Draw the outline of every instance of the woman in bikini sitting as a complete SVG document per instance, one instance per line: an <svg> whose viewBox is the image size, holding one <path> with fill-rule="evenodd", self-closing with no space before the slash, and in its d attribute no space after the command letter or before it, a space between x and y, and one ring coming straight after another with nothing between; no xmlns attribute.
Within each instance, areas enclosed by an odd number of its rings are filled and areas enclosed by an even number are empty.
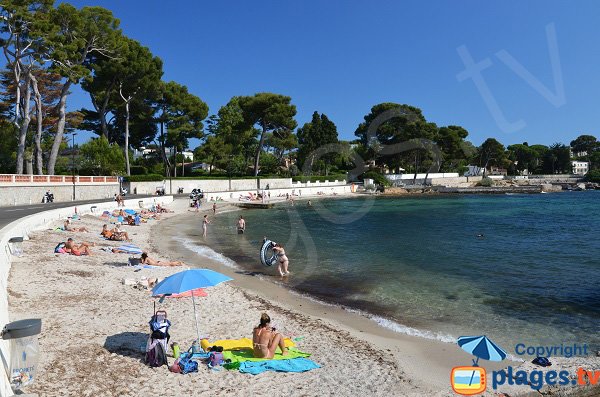
<svg viewBox="0 0 600 397"><path fill-rule="evenodd" d="M255 358L265 358L269 359L273 357L278 346L284 356L288 352L285 346L284 339L281 333L275 332L275 329L271 327L270 323L271 321L269 316L264 312L261 316L260 323L253 331L253 353Z"/></svg>
<svg viewBox="0 0 600 397"><path fill-rule="evenodd" d="M272 248L274 252L275 251L278 257L279 264L278 266L278 270L281 276L289 275L290 272L288 271L289 261L288 257L286 255L284 248L281 244L277 244Z"/></svg>

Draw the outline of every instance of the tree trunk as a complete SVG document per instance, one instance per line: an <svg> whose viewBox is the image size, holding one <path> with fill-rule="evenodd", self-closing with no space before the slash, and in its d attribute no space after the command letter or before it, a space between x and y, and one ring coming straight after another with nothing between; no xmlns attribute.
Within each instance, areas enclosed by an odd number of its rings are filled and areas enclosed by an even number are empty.
<svg viewBox="0 0 600 397"><path fill-rule="evenodd" d="M176 159L177 153L177 147L175 146L173 147L174 155L174 159L173 163L174 163L173 167L174 171L174 176L176 179L177 175L177 157Z"/></svg>
<svg viewBox="0 0 600 397"><path fill-rule="evenodd" d="M23 104L22 111L22 116L23 116L20 127L17 151L16 162L16 174L23 174L24 159L25 149L25 144L31 118L30 112L31 90L30 78L30 74L28 74L25 79L24 85L25 87L25 93L22 99Z"/></svg>
<svg viewBox="0 0 600 397"><path fill-rule="evenodd" d="M57 125L57 129L56 133L49 157L48 162L47 171L49 175L54 175L55 171L55 166L57 159L59 150L62 143L66 121L66 105L67 97L69 93L69 89L72 83L68 79L63 86L61 92L60 98L58 106L59 112L59 119Z"/></svg>
<svg viewBox="0 0 600 397"><path fill-rule="evenodd" d="M128 147L129 149L129 120L130 116L129 107L129 102L131 98L130 96L129 98L125 103L126 114L125 127L125 141L124 148L126 164L126 171L128 176L130 176L130 165Z"/></svg>
<svg viewBox="0 0 600 397"><path fill-rule="evenodd" d="M185 155L183 153L183 149L182 151L182 177L185 176Z"/></svg>
<svg viewBox="0 0 600 397"><path fill-rule="evenodd" d="M43 175L43 154L41 146L41 140L43 129L43 107L41 95L39 91L37 79L33 76L31 76L32 82L32 86L34 90L35 97L36 117L36 133L34 141L35 145L35 155L36 175Z"/></svg>
<svg viewBox="0 0 600 397"><path fill-rule="evenodd" d="M262 131L258 147L256 152L254 164L254 177L258 176L259 168L259 160L261 151L263 146L266 133L266 127L264 123L263 123L262 127Z"/></svg>

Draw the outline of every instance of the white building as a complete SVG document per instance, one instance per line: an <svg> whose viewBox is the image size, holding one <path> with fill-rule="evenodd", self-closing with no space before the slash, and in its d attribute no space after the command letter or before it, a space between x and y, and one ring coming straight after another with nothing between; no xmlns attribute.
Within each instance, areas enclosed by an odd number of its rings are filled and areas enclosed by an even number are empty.
<svg viewBox="0 0 600 397"><path fill-rule="evenodd" d="M161 149L155 148L149 148L141 147L138 149L134 149L133 156L134 160L142 157L145 158L155 153ZM193 162L194 156L193 152L189 151L183 151L182 153L180 152L177 154L182 154L185 156L186 162ZM174 152L173 148L169 147L165 148L166 156L171 157Z"/></svg>
<svg viewBox="0 0 600 397"><path fill-rule="evenodd" d="M571 162L572 164L573 174L578 175L586 175L589 169L589 164L588 162L580 161L573 161Z"/></svg>

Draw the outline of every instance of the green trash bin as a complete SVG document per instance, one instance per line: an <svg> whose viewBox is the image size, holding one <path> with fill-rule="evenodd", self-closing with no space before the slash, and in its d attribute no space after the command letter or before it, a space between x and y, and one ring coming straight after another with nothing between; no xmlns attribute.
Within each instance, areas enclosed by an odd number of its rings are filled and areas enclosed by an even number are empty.
<svg viewBox="0 0 600 397"><path fill-rule="evenodd" d="M10 358L9 367L10 379L10 383L13 390L17 390L34 382L39 356L39 347L38 336L41 331L41 319L26 319L13 322L7 324L2 331L2 339L9 340Z"/></svg>

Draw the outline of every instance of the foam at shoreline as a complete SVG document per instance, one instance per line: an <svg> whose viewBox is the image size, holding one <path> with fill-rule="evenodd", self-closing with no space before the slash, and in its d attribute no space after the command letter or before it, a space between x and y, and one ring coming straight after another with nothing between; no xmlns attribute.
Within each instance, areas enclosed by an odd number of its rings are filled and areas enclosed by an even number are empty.
<svg viewBox="0 0 600 397"><path fill-rule="evenodd" d="M200 245L191 240L187 238L181 237L173 237L173 240L180 242L184 248L189 250L201 256L215 261L226 266L237 270L241 270L241 268L236 262L225 256L215 251L208 246L204 245Z"/></svg>

